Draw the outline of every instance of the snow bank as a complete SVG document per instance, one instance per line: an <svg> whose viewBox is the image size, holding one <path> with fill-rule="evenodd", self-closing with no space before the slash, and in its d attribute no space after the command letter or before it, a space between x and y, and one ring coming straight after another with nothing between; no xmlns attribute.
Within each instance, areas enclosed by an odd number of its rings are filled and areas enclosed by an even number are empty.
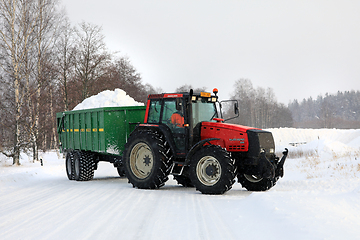
<svg viewBox="0 0 360 240"><path fill-rule="evenodd" d="M73 110L79 110L95 108L108 107L134 106L141 106L145 105L136 101L133 98L126 94L126 92L121 89L115 89L114 91L106 90L96 95L90 97L86 99L75 107Z"/></svg>
<svg viewBox="0 0 360 240"><path fill-rule="evenodd" d="M279 128L275 129L268 129L271 133L272 131L276 145L283 146L292 146L289 144L293 143L308 144L315 141L319 141L323 140L330 144L335 142L339 143L344 144L352 148L360 148L360 129L352 129L348 130L336 129L307 129L285 128Z"/></svg>
<svg viewBox="0 0 360 240"><path fill-rule="evenodd" d="M279 156L285 147L289 149L289 159L296 159L292 162L294 165L289 167L298 172L305 174L306 178L355 178L360 177L360 129L343 130L337 129L306 129L284 128L278 129L267 129L273 133L277 152Z"/></svg>
<svg viewBox="0 0 360 240"><path fill-rule="evenodd" d="M12 166L12 158L4 158L0 156L0 186L3 184L7 184L7 186L13 185L15 186L21 182L25 185L31 185L35 181L41 180L42 181L48 178L59 177L63 177L65 169L64 168L64 161L58 151L52 150L54 151L43 152L39 152L39 159L43 159L43 165L42 167L40 161L33 162L32 157L24 153L21 153L20 158L21 166Z"/></svg>
<svg viewBox="0 0 360 240"><path fill-rule="evenodd" d="M335 152L341 154L349 152L360 151L360 129L343 130L339 129L306 129L284 128L279 128L277 129L267 129L273 134L276 147L278 151L282 151L282 149L287 148L290 150L298 152L301 151L315 151L319 153L324 151L327 152Z"/></svg>

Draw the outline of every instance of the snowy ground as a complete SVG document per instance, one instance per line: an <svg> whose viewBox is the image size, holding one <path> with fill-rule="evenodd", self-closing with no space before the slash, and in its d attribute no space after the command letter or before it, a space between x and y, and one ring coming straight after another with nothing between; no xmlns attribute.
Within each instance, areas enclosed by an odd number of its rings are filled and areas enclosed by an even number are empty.
<svg viewBox="0 0 360 240"><path fill-rule="evenodd" d="M203 195L192 188L179 187L171 178L160 190L141 190L132 188L125 178L119 178L115 169L109 163L101 163L93 181L85 182L68 181L66 176L64 162L55 152L43 154L44 166L39 163L29 163L25 154L22 160L23 165L19 167L12 166L10 161L0 156L0 239L228 239L360 239L360 130L312 130L290 129L272 129L278 150L288 147L293 157L286 162L284 178L279 180L276 186L267 192L248 192L237 183L225 195L215 196Z"/></svg>

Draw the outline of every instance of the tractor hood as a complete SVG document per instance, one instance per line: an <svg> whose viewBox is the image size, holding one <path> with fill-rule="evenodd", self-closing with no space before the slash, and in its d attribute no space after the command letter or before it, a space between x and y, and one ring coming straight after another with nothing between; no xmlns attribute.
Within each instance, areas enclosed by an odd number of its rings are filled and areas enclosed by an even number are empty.
<svg viewBox="0 0 360 240"><path fill-rule="evenodd" d="M214 144L220 145L221 147L225 148L229 151L242 152L247 152L249 148L249 144L247 130L261 130L258 129L240 125L225 123L219 122L201 122L201 140L212 138L218 138L219 140L214 141Z"/></svg>
<svg viewBox="0 0 360 240"><path fill-rule="evenodd" d="M256 128L234 124L224 123L220 121L215 122L202 122L201 127L201 140L212 138L217 138L220 140L215 140L214 144L220 145L221 147L225 148L230 152L248 152L248 154L254 157L259 156L261 152L264 152L273 154L275 150L275 146L273 138L271 132L266 131Z"/></svg>

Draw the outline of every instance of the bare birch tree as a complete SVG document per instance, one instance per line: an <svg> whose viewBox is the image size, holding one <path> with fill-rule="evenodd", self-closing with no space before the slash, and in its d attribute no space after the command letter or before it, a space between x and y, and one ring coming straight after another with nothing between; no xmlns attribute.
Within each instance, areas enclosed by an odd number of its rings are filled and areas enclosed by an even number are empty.
<svg viewBox="0 0 360 240"><path fill-rule="evenodd" d="M41 92L45 82L50 81L46 75L45 66L48 65L51 58L49 52L55 39L56 25L56 20L60 18L56 14L57 0L0 0L0 49L3 54L1 59L1 67L5 74L6 82L10 86L9 90L13 97L11 101L13 108L9 110L9 116L14 119L13 130L14 134L13 145L12 149L4 149L2 146L0 151L7 156L13 158L13 163L19 165L20 148L27 146L32 145L34 150L32 155L35 161L38 157L38 140L40 125L39 119L41 104L40 100Z"/></svg>
<svg viewBox="0 0 360 240"><path fill-rule="evenodd" d="M0 47L3 54L1 61L1 66L7 78L7 83L11 85L11 90L13 94L12 102L13 106L9 115L14 119L13 130L13 147L8 152L1 146L0 151L7 156L13 158L13 164L20 165L20 150L26 143L22 141L21 134L21 110L26 100L27 93L24 84L25 75L29 73L25 69L25 60L29 52L33 47L32 37L35 27L37 17L32 15L32 5L31 1L21 0L0 0L0 19L1 23L0 28Z"/></svg>
<svg viewBox="0 0 360 240"><path fill-rule="evenodd" d="M47 66L53 63L53 58L51 55L55 41L57 37L57 29L61 18L57 10L57 0L36 0L34 3L34 10L37 17L36 26L34 30L34 38L35 44L34 59L36 63L36 66L34 74L35 78L34 80L35 85L34 100L33 108L29 108L32 112L31 117L32 115L30 130L31 141L33 150L33 161L38 161L39 135L40 124L39 120L41 103L41 95L46 86L52 80L47 70Z"/></svg>
<svg viewBox="0 0 360 240"><path fill-rule="evenodd" d="M56 46L56 64L59 75L58 80L58 84L62 96L63 106L63 111L70 111L69 106L71 102L69 98L69 84L71 80L74 76L75 58L76 51L75 50L75 28L71 26L70 22L69 22L68 18L65 18L62 25L59 29L59 35L58 40Z"/></svg>
<svg viewBox="0 0 360 240"><path fill-rule="evenodd" d="M111 59L111 55L106 51L104 40L104 35L101 33L102 29L101 27L88 23L82 22L79 27L81 28L77 32L78 41L77 50L78 52L76 56L75 66L76 68L76 75L81 84L81 101L90 96L90 92L91 92L95 82L107 72L106 69L107 65Z"/></svg>
<svg viewBox="0 0 360 240"><path fill-rule="evenodd" d="M277 103L276 97L274 93L273 89L269 88L266 89L261 87L254 89L252 84L250 80L246 79L241 79L236 81L234 85L234 91L232 99L237 99L239 102L240 113L240 117L231 121L233 122L255 127L263 128L276 127L291 127L293 124L293 122L290 111L282 104Z"/></svg>

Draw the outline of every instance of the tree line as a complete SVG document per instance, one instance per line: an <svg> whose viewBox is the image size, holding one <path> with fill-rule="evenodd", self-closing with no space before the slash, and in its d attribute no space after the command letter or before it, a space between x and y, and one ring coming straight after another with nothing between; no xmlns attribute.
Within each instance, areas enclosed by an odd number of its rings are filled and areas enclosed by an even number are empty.
<svg viewBox="0 0 360 240"><path fill-rule="evenodd" d="M355 90L342 92L339 91L335 94L326 93L324 97L320 95L315 99L311 97L304 99L300 102L296 100L292 101L288 106L292 114L294 121L294 127L309 128L339 128L343 129L356 128L360 128L360 91L356 91Z"/></svg>
<svg viewBox="0 0 360 240"><path fill-rule="evenodd" d="M254 127L263 128L291 127L302 128L337 128L341 129L360 128L360 91L356 91L352 90L343 92L339 91L335 94L326 93L324 97L320 95L315 99L311 97L304 99L300 102L296 100L291 101L287 106L277 102L273 89L269 88L266 89L261 87L254 88L250 79L241 79L235 82L232 99L237 99L239 103L240 114L239 118L232 120L236 123Z"/></svg>
<svg viewBox="0 0 360 240"><path fill-rule="evenodd" d="M238 99L240 116L232 120L233 123L254 127L261 128L293 127L293 121L292 114L288 107L281 103L278 103L274 92L272 88L266 88L260 87L254 88L251 80L247 79L238 79L234 85L234 90L231 99Z"/></svg>
<svg viewBox="0 0 360 240"><path fill-rule="evenodd" d="M13 164L20 165L20 151L32 151L34 161L38 160L38 151L57 148L57 136L55 122L55 112L70 110L87 97L108 89L121 88L139 102L145 102L148 93L157 92L151 85L143 83L140 75L127 57L120 56L107 50L102 32L102 28L94 24L83 22L73 27L66 16L62 11L57 0L0 0L0 135L0 152L13 160Z"/></svg>

